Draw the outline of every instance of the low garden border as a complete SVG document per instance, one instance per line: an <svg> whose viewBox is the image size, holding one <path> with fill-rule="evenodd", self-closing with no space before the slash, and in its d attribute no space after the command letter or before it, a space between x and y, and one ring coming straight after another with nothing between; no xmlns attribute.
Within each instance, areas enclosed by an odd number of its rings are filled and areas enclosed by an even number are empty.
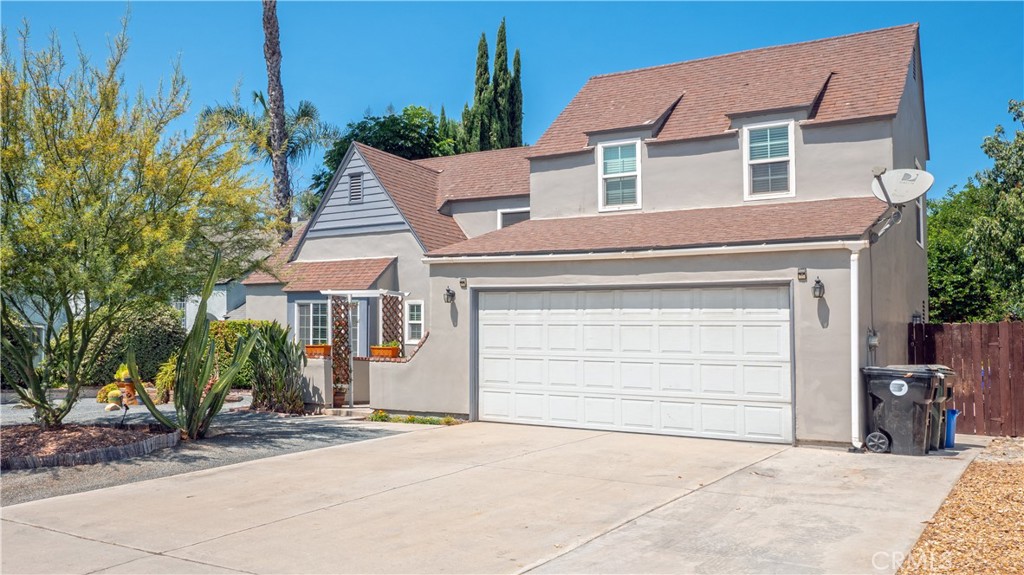
<svg viewBox="0 0 1024 575"><path fill-rule="evenodd" d="M149 454L158 449L177 446L182 441L178 429L149 437L139 442L117 446L113 446L74 453L55 454L46 456L17 456L0 458L0 471L31 469L46 467L71 466L110 462ZM127 426L132 429L164 430L164 426L152 424L136 424Z"/></svg>

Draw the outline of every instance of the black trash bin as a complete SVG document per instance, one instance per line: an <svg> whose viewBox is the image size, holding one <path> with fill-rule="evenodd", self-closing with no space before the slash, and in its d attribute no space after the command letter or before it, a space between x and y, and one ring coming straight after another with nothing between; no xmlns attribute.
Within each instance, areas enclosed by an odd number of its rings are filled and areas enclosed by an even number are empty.
<svg viewBox="0 0 1024 575"><path fill-rule="evenodd" d="M929 448L940 449L944 438L945 399L947 394L945 376L953 373L943 366L917 365L895 365L884 367L863 367L867 382L868 405L870 412L867 445L868 449L875 452L889 452L902 455L926 455Z"/></svg>

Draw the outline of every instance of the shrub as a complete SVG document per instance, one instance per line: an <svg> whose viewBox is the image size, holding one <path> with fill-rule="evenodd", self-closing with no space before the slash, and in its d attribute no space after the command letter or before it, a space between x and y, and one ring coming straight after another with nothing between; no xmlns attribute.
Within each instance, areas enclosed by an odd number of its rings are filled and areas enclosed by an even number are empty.
<svg viewBox="0 0 1024 575"><path fill-rule="evenodd" d="M174 383L176 370L177 354L174 354L162 365L156 375L155 382L157 393L155 400L156 404L162 404L170 401L170 396Z"/></svg>
<svg viewBox="0 0 1024 575"><path fill-rule="evenodd" d="M185 335L180 312L168 305L160 304L143 314L133 314L118 324L107 348L97 356L97 360L85 376L83 385L100 386L105 385L117 373L119 368L125 360L129 345L135 351L139 377L144 381L152 381L160 367L184 342ZM87 353L91 354L94 348L90 347ZM59 373L61 369L59 364L55 367ZM66 334L62 333L61 338L66 340ZM102 338L95 338L95 344Z"/></svg>
<svg viewBox="0 0 1024 575"><path fill-rule="evenodd" d="M226 320L210 322L210 337L215 343L218 370L223 371L232 359L232 355L239 338L243 338L249 335L253 329L260 329L275 323L267 320ZM237 388L252 388L254 379L256 375L254 367L251 360L247 358L233 384Z"/></svg>
<svg viewBox="0 0 1024 575"><path fill-rule="evenodd" d="M96 399L97 403L107 403L109 400L109 394L112 392L117 392L118 396L120 393L117 383L110 383L100 389L97 393Z"/></svg>
<svg viewBox="0 0 1024 575"><path fill-rule="evenodd" d="M12 389L12 382L23 387L27 384L23 376L9 353L0 353L0 387L7 389ZM20 350L18 342L19 340L14 337L5 329L2 335L3 339L7 341ZM30 334L19 327L21 334L25 341L31 341Z"/></svg>
<svg viewBox="0 0 1024 575"><path fill-rule="evenodd" d="M306 363L304 347L301 343L292 341L288 330L275 321L267 324L252 327L250 336L258 339L247 362L253 367L252 394L252 408L294 414L304 414L304 406L302 388L302 373Z"/></svg>

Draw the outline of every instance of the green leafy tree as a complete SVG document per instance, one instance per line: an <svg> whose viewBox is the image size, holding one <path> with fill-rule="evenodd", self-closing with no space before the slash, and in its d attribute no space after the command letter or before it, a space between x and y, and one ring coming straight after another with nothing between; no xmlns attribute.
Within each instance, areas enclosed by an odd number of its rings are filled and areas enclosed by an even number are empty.
<svg viewBox="0 0 1024 575"><path fill-rule="evenodd" d="M469 114L463 116L462 122L468 132L468 139L469 149L460 150L464 152L483 151L491 149L491 121L493 113L493 106L494 90L491 84L489 68L489 51L485 32L481 34L478 44L473 105L469 110Z"/></svg>
<svg viewBox="0 0 1024 575"><path fill-rule="evenodd" d="M154 95L129 97L123 86L122 64L129 47L125 21L104 63L94 66L82 53L74 66L68 66L55 35L41 51L29 49L27 24L21 35L21 50L11 52L4 30L0 70L1 146L0 155L2 295L0 299L0 328L13 338L0 338L5 382L10 381L21 400L34 408L37 420L45 428L59 426L76 401L86 376L116 334L116 326L137 311L149 308L198 286L214 253L223 250L231 263L221 271L232 277L251 267L256 251L267 249L267 189L250 173L255 158L218 125L200 119L189 132L171 132L167 127L188 112L188 87L177 66L165 88ZM42 325L43 335L39 344L28 341L21 326ZM47 389L65 386L67 396L59 402L49 399ZM58 337L55 328L63 324L66 337ZM40 347L45 361L36 362Z"/></svg>
<svg viewBox="0 0 1024 575"><path fill-rule="evenodd" d="M993 135L984 140L982 148L993 161L993 166L976 174L963 188L932 204L929 213L929 277L932 320L948 322L994 320L1010 317L1024 317L1024 128L1024 102L1010 100L1009 112L1019 127L1011 140L1001 126L997 126Z"/></svg>
<svg viewBox="0 0 1024 575"><path fill-rule="evenodd" d="M509 71L505 20L503 17L497 33L493 77L491 89L492 93L490 127L490 149L502 149L512 146L512 120L511 116L512 106L512 76Z"/></svg>
<svg viewBox="0 0 1024 575"><path fill-rule="evenodd" d="M404 158L412 160L443 155L451 155L454 151L448 140L441 137L437 117L425 107L411 105L404 108L400 114L387 114L383 116L367 116L357 122L349 123L342 135L324 155L324 168L314 175L311 188L322 194L329 184L336 170L353 142L358 142Z"/></svg>
<svg viewBox="0 0 1024 575"><path fill-rule="evenodd" d="M511 92L509 96L509 105L511 142L509 147L519 147L523 145L523 99L521 73L521 63L519 50L517 49L514 54Z"/></svg>

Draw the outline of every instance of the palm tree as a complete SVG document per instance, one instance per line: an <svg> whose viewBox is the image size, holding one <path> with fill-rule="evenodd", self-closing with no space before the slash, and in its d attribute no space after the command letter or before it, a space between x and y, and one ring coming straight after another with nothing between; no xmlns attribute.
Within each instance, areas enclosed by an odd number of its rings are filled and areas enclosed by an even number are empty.
<svg viewBox="0 0 1024 575"><path fill-rule="evenodd" d="M283 146L276 148L273 142L271 108L262 92L255 90L252 94L253 109L248 109L238 103L207 108L202 113L202 117L222 121L228 129L235 131L247 142L253 154L264 158L266 163L274 165L274 150L281 148L286 165L304 161L315 149L330 147L339 136L338 128L321 120L319 111L312 102L303 100L294 108L285 113L284 129L285 137ZM275 202L278 208L286 212L286 216L290 222L291 193L289 184L286 201L278 192L279 188L275 171ZM291 236L289 230L282 241Z"/></svg>
<svg viewBox="0 0 1024 575"><path fill-rule="evenodd" d="M269 104L269 133L271 161L273 169L275 202L284 220L282 228L282 241L289 239L291 235L290 225L291 215L291 193L287 159L285 153L285 143L287 139L283 86L280 71L282 57L278 21L276 11L276 0L263 0L263 26L265 38L264 53L267 66Z"/></svg>

